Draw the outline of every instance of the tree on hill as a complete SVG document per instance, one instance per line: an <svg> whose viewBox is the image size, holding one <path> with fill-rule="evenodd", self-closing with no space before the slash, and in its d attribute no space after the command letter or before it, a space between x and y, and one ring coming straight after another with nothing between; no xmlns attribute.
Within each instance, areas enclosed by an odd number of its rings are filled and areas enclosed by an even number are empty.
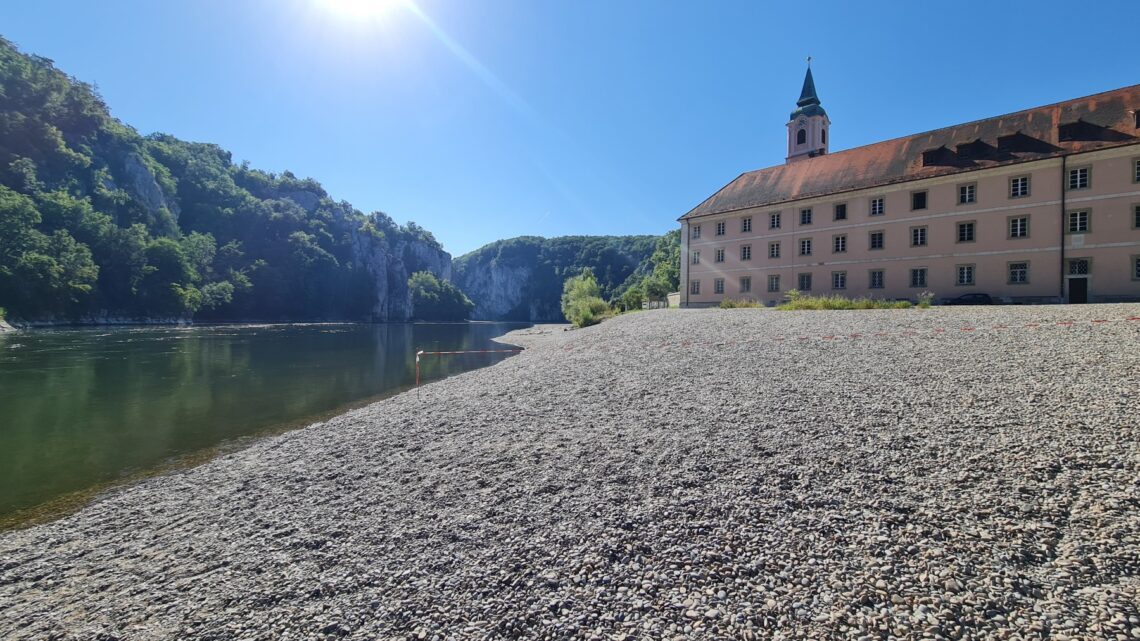
<svg viewBox="0 0 1140 641"><path fill-rule="evenodd" d="M418 320L431 321L459 321L468 319L475 304L461 291L448 281L438 279L430 272L422 271L411 274L408 283L413 305L413 317Z"/></svg>

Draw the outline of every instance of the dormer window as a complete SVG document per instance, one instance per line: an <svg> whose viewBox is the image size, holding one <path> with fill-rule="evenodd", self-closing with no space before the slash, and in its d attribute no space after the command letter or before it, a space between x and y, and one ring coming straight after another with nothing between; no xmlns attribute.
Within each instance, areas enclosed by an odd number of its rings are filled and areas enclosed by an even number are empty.
<svg viewBox="0 0 1140 641"><path fill-rule="evenodd" d="M806 144L806 130L800 128L797 133L797 144Z"/></svg>

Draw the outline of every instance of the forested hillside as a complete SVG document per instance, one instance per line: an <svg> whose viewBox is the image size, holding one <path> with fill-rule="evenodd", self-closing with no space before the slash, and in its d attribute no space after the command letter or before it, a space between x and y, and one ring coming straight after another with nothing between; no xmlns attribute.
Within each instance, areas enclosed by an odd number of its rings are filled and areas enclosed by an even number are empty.
<svg viewBox="0 0 1140 641"><path fill-rule="evenodd" d="M344 201L335 202L315 180L262 171L234 163L229 153L216 145L183 141L164 134L143 136L111 116L106 105L91 87L67 76L43 58L23 54L0 37L0 304L14 320L215 319L336 319L405 320L411 316L408 276L415 271L429 271L442 278L450 278L450 258L428 232L412 223L402 227L381 212L365 215Z"/></svg>
<svg viewBox="0 0 1140 641"><path fill-rule="evenodd" d="M551 238L525 236L495 242L455 259L455 282L475 303L473 318L494 320L563 321L560 305L563 283L569 277L579 274L584 266L592 268L604 299L610 300L635 273L645 274L653 270L647 265L657 246L659 236L574 236Z"/></svg>

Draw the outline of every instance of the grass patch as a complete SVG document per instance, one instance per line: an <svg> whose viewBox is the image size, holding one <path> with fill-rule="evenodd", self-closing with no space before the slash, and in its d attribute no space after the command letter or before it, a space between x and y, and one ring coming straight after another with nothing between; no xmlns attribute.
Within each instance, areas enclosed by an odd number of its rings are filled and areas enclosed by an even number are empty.
<svg viewBox="0 0 1140 641"><path fill-rule="evenodd" d="M785 311L794 310L855 310L878 309L907 309L915 306L909 301L890 301L863 297L854 299L836 295L822 296L816 296L804 295L797 290L791 290L785 295L786 301L776 306L776 309Z"/></svg>
<svg viewBox="0 0 1140 641"><path fill-rule="evenodd" d="M741 299L737 300L726 298L720 302L719 307L722 309L745 308L758 308L763 306L759 301L748 299Z"/></svg>

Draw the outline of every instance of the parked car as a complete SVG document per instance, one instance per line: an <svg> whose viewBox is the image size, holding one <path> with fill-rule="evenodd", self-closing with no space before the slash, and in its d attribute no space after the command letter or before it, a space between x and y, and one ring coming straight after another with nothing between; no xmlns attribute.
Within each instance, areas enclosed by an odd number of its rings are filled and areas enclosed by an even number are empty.
<svg viewBox="0 0 1140 641"><path fill-rule="evenodd" d="M989 294L982 293L969 293L950 299L944 300L943 305L991 305L995 303Z"/></svg>

